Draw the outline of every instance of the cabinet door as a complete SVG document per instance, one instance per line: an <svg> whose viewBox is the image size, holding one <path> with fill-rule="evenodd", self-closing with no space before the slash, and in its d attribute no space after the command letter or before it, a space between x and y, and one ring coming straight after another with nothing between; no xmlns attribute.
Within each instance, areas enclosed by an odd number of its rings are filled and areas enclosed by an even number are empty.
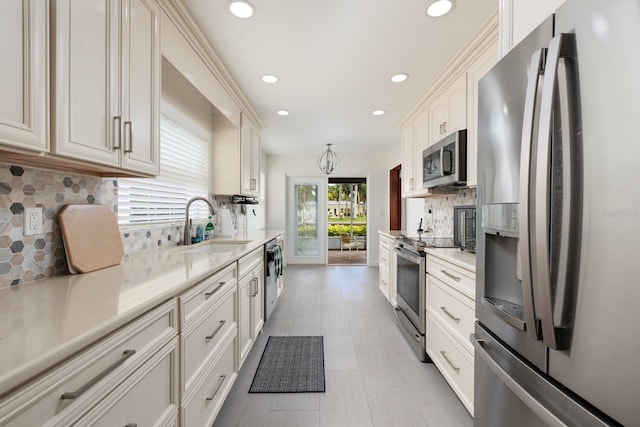
<svg viewBox="0 0 640 427"><path fill-rule="evenodd" d="M159 23L160 9L154 0L124 0L123 6L129 13L123 13L122 52L122 115L123 147L122 168L152 174L159 174L159 117L160 95L160 38Z"/></svg>
<svg viewBox="0 0 640 427"><path fill-rule="evenodd" d="M254 196L260 196L260 157L261 155L260 138L259 134L253 129L251 129L251 178L250 185L252 192Z"/></svg>
<svg viewBox="0 0 640 427"><path fill-rule="evenodd" d="M478 112L477 108L478 96L478 82L491 68L498 61L498 47L497 42L489 47L470 67L467 73L467 85L468 89L467 106L467 116L468 120L467 133L467 185L474 188L477 184L477 146Z"/></svg>
<svg viewBox="0 0 640 427"><path fill-rule="evenodd" d="M121 2L114 0L59 0L52 3L53 40L51 47L53 92L52 97L52 152L74 158L114 166L119 166L120 151L115 148L120 147L122 119L118 94L121 83L119 35L120 31Z"/></svg>
<svg viewBox="0 0 640 427"><path fill-rule="evenodd" d="M252 345L251 309L252 289L252 282L253 276L248 273L239 283L238 301L239 305L238 312L238 350L239 358L238 367L241 367Z"/></svg>
<svg viewBox="0 0 640 427"><path fill-rule="evenodd" d="M414 176L415 172L414 161L414 130L413 123L402 130L402 140L401 144L402 154L402 197L408 197L412 196L415 185L415 180Z"/></svg>
<svg viewBox="0 0 640 427"><path fill-rule="evenodd" d="M40 151L48 151L48 81L47 42L47 3L36 0L3 0L0 4L0 55L2 59L2 79L0 79L0 144L18 148L34 149Z"/></svg>
<svg viewBox="0 0 640 427"><path fill-rule="evenodd" d="M253 275L251 298L251 313L252 339L255 341L261 330L264 322L264 267L259 267L254 270Z"/></svg>
<svg viewBox="0 0 640 427"><path fill-rule="evenodd" d="M445 134L444 129L445 123L447 119L447 92L439 97L432 103L429 106L429 129L430 139L428 145L432 145L442 139Z"/></svg>
<svg viewBox="0 0 640 427"><path fill-rule="evenodd" d="M467 124L467 86L466 73L456 79L449 88L446 93L448 109L448 116L443 126L445 135L451 134L453 131L464 129Z"/></svg>
<svg viewBox="0 0 640 427"><path fill-rule="evenodd" d="M423 164L422 162L423 150L429 146L429 112L427 108L414 122L414 181L413 196L419 196L426 195L429 191L423 188Z"/></svg>

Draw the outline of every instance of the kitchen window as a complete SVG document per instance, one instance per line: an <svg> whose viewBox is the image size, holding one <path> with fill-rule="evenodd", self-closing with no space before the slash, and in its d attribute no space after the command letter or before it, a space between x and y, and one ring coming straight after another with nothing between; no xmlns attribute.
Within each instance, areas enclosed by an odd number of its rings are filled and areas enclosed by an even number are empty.
<svg viewBox="0 0 640 427"><path fill-rule="evenodd" d="M208 197L209 140L164 114L160 118L160 174L154 178L118 178L118 221L120 225L184 221L185 206L188 200L196 196ZM209 214L205 204L193 204L189 217L196 219L206 219Z"/></svg>

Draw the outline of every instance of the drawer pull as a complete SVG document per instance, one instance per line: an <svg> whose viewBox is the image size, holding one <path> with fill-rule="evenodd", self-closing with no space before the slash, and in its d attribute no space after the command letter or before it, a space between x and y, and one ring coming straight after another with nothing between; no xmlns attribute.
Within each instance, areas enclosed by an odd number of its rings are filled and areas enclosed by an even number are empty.
<svg viewBox="0 0 640 427"><path fill-rule="evenodd" d="M442 306L439 308L453 320L457 323L459 323L460 319L460 318L455 316L449 312L445 306Z"/></svg>
<svg viewBox="0 0 640 427"><path fill-rule="evenodd" d="M210 335L205 337L207 341L213 339L221 329L224 325L226 322L226 320L221 320L223 321L220 321L218 326L214 332Z"/></svg>
<svg viewBox="0 0 640 427"><path fill-rule="evenodd" d="M223 281L218 283L220 284L213 290L209 292L205 293L205 298L207 299L214 295L222 286L226 284L227 283Z"/></svg>
<svg viewBox="0 0 640 427"><path fill-rule="evenodd" d="M126 427L136 427L138 426L137 423L129 423L124 426Z"/></svg>
<svg viewBox="0 0 640 427"><path fill-rule="evenodd" d="M219 382L212 395L211 396L206 398L207 401L212 401L215 397L226 378L226 375L221 375L220 378Z"/></svg>
<svg viewBox="0 0 640 427"><path fill-rule="evenodd" d="M461 278L452 274L445 270L441 270L442 273L448 277L454 280L459 281L461 280Z"/></svg>
<svg viewBox="0 0 640 427"><path fill-rule="evenodd" d="M88 389L94 385L122 364L136 352L136 350L125 350L121 358L108 367L103 371L90 380L76 391L62 394L61 399L66 400L72 400L78 398L82 394Z"/></svg>
<svg viewBox="0 0 640 427"><path fill-rule="evenodd" d="M449 358L447 357L446 352L447 351L440 351L440 352L443 357L452 368L457 374L460 370L460 368L455 366Z"/></svg>

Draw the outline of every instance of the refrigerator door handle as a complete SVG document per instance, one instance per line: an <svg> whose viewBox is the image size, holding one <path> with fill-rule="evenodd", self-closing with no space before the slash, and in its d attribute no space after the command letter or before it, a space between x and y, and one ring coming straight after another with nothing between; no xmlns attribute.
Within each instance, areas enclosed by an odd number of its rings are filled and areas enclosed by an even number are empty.
<svg viewBox="0 0 640 427"><path fill-rule="evenodd" d="M480 357L483 361L500 380L504 384L533 412L550 427L566 427L566 424L564 423L537 400L499 365L491 356L484 347L491 345L476 334L471 334L470 338L474 348L476 357ZM500 349L491 347L495 352Z"/></svg>
<svg viewBox="0 0 640 427"><path fill-rule="evenodd" d="M556 350L562 350L568 347L570 327L558 326L556 320L566 318L564 299L570 291L569 287L572 280L568 275L569 243L571 208L574 203L572 191L574 184L571 180L573 173L571 162L571 133L566 129L569 124L562 124L562 166L560 173L554 169L556 179L553 183L555 193L551 194L551 159L554 116L554 101L556 100L558 84L558 68L561 58L575 57L574 35L570 34L559 34L551 40L549 46L541 99L538 149L537 154L536 187L535 222L535 258L538 293L537 305L541 319L543 340L546 346ZM552 197L562 192L562 212L560 220L560 244L557 248L550 245ZM557 264L557 273L552 281L552 256ZM569 115L561 109L567 107L560 102L560 114Z"/></svg>
<svg viewBox="0 0 640 427"><path fill-rule="evenodd" d="M539 330L536 323L535 313L534 294L531 265L531 255L530 232L535 233L535 228L529 226L531 193L536 184L531 172L532 160L532 152L535 153L534 136L535 112L540 77L543 72L543 60L547 49L539 49L532 55L529 68L527 87L524 108L520 166L520 184L519 191L520 197L518 209L519 223L519 253L520 259L524 318L528 336L533 339L540 339Z"/></svg>

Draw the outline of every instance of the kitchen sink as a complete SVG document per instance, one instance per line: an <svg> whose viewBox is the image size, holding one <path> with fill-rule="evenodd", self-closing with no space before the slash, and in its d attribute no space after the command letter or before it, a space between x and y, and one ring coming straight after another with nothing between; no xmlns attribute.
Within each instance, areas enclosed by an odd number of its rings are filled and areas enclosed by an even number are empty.
<svg viewBox="0 0 640 427"><path fill-rule="evenodd" d="M245 243L238 243L238 241L233 242L217 243L211 243L199 246L192 247L188 247L179 251L179 252L184 253L214 253L231 252L238 249L245 249Z"/></svg>

